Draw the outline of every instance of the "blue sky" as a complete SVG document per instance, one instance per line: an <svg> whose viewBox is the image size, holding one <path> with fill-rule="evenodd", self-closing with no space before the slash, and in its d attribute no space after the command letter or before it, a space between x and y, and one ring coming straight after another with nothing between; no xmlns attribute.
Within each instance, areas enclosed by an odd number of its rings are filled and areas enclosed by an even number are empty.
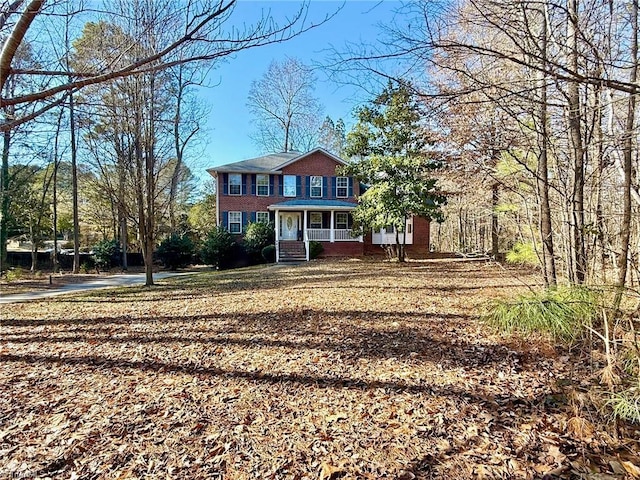
<svg viewBox="0 0 640 480"><path fill-rule="evenodd" d="M251 116L246 106L246 102L251 82L260 78L274 59L281 60L287 56L299 58L306 64L323 63L328 57L332 48L342 51L347 43L374 42L380 33L379 24L389 22L400 2L388 0L382 1L347 0L341 10L326 23L289 41L241 52L211 72L209 80L214 86L203 91L202 96L212 110L206 127L208 142L202 159L193 170L201 169L254 157L260 154L260 150L249 137L253 129ZM318 70L315 93L325 107L325 113L334 119L343 118L348 128L353 122L352 112L355 107L368 99L368 94L358 86L341 84L328 78L325 72ZM294 0L284 1L240 0L233 14L234 24L238 21L250 23L264 12L270 12L275 19L280 21L298 9L300 3ZM311 0L309 19L315 22L340 8L343 2L319 0ZM202 178L203 172L193 171Z"/></svg>

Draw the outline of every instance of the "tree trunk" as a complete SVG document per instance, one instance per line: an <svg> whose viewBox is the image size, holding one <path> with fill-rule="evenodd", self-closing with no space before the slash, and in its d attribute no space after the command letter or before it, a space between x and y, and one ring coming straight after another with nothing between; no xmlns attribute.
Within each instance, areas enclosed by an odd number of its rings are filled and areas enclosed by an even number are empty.
<svg viewBox="0 0 640 480"><path fill-rule="evenodd" d="M35 233L34 224L34 220L32 216L32 211L29 214L29 230L31 245L31 265L30 270L33 275L36 271L37 267L37 241Z"/></svg>
<svg viewBox="0 0 640 480"><path fill-rule="evenodd" d="M153 274L154 227L155 219L155 115L154 106L155 94L155 79L151 73L149 87L148 86L150 111L147 130L145 138L145 166L144 171L146 191L145 190L146 210L146 234L143 240L145 255L145 268L146 280L145 285L150 286L154 285Z"/></svg>
<svg viewBox="0 0 640 480"><path fill-rule="evenodd" d="M499 260L499 234L498 236L499 228L499 221L497 209L499 201L499 184L495 182L492 186L492 204L491 227L491 244L492 256L495 260Z"/></svg>
<svg viewBox="0 0 640 480"><path fill-rule="evenodd" d="M11 73L11 69L14 57L18 48L22 42L28 29L44 4L44 0L32 0L27 6L12 30L9 36L5 41L0 55L0 91L3 91L6 83Z"/></svg>
<svg viewBox="0 0 640 480"><path fill-rule="evenodd" d="M585 282L587 271L584 234L584 174L585 168L584 164L585 156L581 128L581 104L578 80L569 82L567 93L569 111L568 112L569 130L574 163L573 168L572 213L572 223L573 253L575 260L575 282L581 284ZM569 52L569 68L573 71L578 72L578 0L568 0L567 45Z"/></svg>
<svg viewBox="0 0 640 480"><path fill-rule="evenodd" d="M123 271L128 271L128 261L127 257L128 247L128 234L127 221L125 215L120 215L119 234L120 238L121 256L121 267Z"/></svg>
<svg viewBox="0 0 640 480"><path fill-rule="evenodd" d="M57 148L57 135L56 138L56 145L54 148L54 164L52 192L53 215L52 222L53 244L52 261L54 273L58 273L59 268L58 261L58 251L57 228L57 184L58 162L57 157L58 153Z"/></svg>
<svg viewBox="0 0 640 480"><path fill-rule="evenodd" d="M180 143L180 134L181 112L183 93L183 71L182 66L178 66L178 70L176 106L173 128L174 140L174 145L176 156L176 164L171 178L169 204L170 229L172 234L176 233L176 221L175 216L176 198L183 157L183 150Z"/></svg>
<svg viewBox="0 0 640 480"><path fill-rule="evenodd" d="M540 98L538 108L539 112L538 142L540 151L538 161L536 185L540 204L539 209L539 224L542 246L544 281L546 287L556 287L557 279L554 252L554 247L549 194L548 155L549 147L547 85L547 77L544 71L547 66L547 55L548 33L546 3L542 6L541 19L542 25L540 39L542 68L543 72L540 74Z"/></svg>
<svg viewBox="0 0 640 480"><path fill-rule="evenodd" d="M284 148L284 152L288 152L289 151L290 131L291 121L292 120L288 119L285 128Z"/></svg>
<svg viewBox="0 0 640 480"><path fill-rule="evenodd" d="M619 309L621 303L623 291L626 283L629 259L629 247L631 227L631 186L633 151L636 102L635 95L631 93L628 98L625 134L623 145L623 167L624 171L623 192L623 215L621 227L621 251L619 260L618 291L615 298L615 310ZM635 83L637 79L638 67L638 0L633 0L631 16L632 27L631 58L632 66L630 76L630 82Z"/></svg>
<svg viewBox="0 0 640 480"><path fill-rule="evenodd" d="M72 199L73 221L73 234L74 250L73 273L78 274L80 270L80 246L79 223L78 192L77 161L77 148L75 130L75 117L73 96L72 92L69 96L70 133L70 138L72 181Z"/></svg>
<svg viewBox="0 0 640 480"><path fill-rule="evenodd" d="M598 164L597 168L596 187L596 209L595 213L596 231L596 246L595 251L600 263L600 283L607 284L605 227L605 220L603 210L603 188L605 164L604 151L604 136L601 121L601 116L602 106L600 98L602 91L598 86L594 93L595 126L595 134L597 146L597 160Z"/></svg>
<svg viewBox="0 0 640 480"><path fill-rule="evenodd" d="M399 229L396 227L394 228L395 232L395 240L397 259L400 262L404 262L404 252L402 248L402 245L399 238Z"/></svg>
<svg viewBox="0 0 640 480"><path fill-rule="evenodd" d="M7 269L7 253L8 231L8 222L10 199L8 191L9 187L9 152L11 136L10 131L4 131L3 137L2 163L0 173L0 196L1 200L0 223L0 274Z"/></svg>

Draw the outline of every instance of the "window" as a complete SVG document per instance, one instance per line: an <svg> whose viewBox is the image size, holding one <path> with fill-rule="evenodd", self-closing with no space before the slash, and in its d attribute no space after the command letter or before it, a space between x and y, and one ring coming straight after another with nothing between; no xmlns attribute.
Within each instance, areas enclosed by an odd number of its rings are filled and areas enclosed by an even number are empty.
<svg viewBox="0 0 640 480"><path fill-rule="evenodd" d="M256 222L259 223L268 223L269 221L269 212L256 212Z"/></svg>
<svg viewBox="0 0 640 480"><path fill-rule="evenodd" d="M310 197L322 197L323 178L320 176L310 176Z"/></svg>
<svg viewBox="0 0 640 480"><path fill-rule="evenodd" d="M283 193L285 197L296 197L296 175L283 175L284 183Z"/></svg>
<svg viewBox="0 0 640 480"><path fill-rule="evenodd" d="M319 229L323 228L322 227L322 213L320 212L310 212L310 228Z"/></svg>
<svg viewBox="0 0 640 480"><path fill-rule="evenodd" d="M256 176L257 192L257 196L269 196L269 175L259 174Z"/></svg>
<svg viewBox="0 0 640 480"><path fill-rule="evenodd" d="M242 174L229 174L228 195L241 195Z"/></svg>
<svg viewBox="0 0 640 480"><path fill-rule="evenodd" d="M337 212L335 215L336 229L341 230L347 230L348 228L348 214L344 212Z"/></svg>
<svg viewBox="0 0 640 480"><path fill-rule="evenodd" d="M230 233L238 234L242 232L242 212L228 212L228 228Z"/></svg>
<svg viewBox="0 0 640 480"><path fill-rule="evenodd" d="M347 177L337 177L336 180L336 197L341 197L343 198L348 197L348 190L349 178Z"/></svg>

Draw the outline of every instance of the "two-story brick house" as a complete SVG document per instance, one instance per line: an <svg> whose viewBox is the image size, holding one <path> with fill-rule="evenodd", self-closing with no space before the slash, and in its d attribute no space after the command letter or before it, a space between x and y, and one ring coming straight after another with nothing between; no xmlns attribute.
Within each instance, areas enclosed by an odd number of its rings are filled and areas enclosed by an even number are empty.
<svg viewBox="0 0 640 480"><path fill-rule="evenodd" d="M353 222L351 212L356 206L361 187L353 178L338 175L336 169L346 163L342 159L322 149L318 148L307 153L291 152L273 154L211 168L207 171L217 179L217 212L218 224L224 226L233 234L241 235L249 222L271 221L275 225L277 261L309 259L309 242L318 241L323 243L323 256L359 256L380 251L379 245L395 242L395 235L384 230L365 236L353 236L352 231ZM424 219L413 218L407 226L407 245L412 245L417 233L422 239L422 250L429 249L429 222Z"/></svg>

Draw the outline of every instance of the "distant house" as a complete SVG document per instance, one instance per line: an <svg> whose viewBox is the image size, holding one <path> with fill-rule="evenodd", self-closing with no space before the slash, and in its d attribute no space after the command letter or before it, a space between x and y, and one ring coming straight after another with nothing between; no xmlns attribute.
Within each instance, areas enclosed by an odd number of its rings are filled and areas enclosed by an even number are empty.
<svg viewBox="0 0 640 480"><path fill-rule="evenodd" d="M305 153L295 152L277 153L211 168L207 171L217 179L217 223L228 229L230 233L242 236L249 222L273 222L275 226L276 242L276 258L277 262L309 260L309 242L316 241L323 243L323 256L357 256L381 252L380 245L395 243L395 233L384 229L364 236L352 236L353 221L351 213L357 205L360 186L353 178L337 175L336 169L346 161L320 148ZM427 252L429 244L429 220L416 217L407 222L407 252Z"/></svg>

